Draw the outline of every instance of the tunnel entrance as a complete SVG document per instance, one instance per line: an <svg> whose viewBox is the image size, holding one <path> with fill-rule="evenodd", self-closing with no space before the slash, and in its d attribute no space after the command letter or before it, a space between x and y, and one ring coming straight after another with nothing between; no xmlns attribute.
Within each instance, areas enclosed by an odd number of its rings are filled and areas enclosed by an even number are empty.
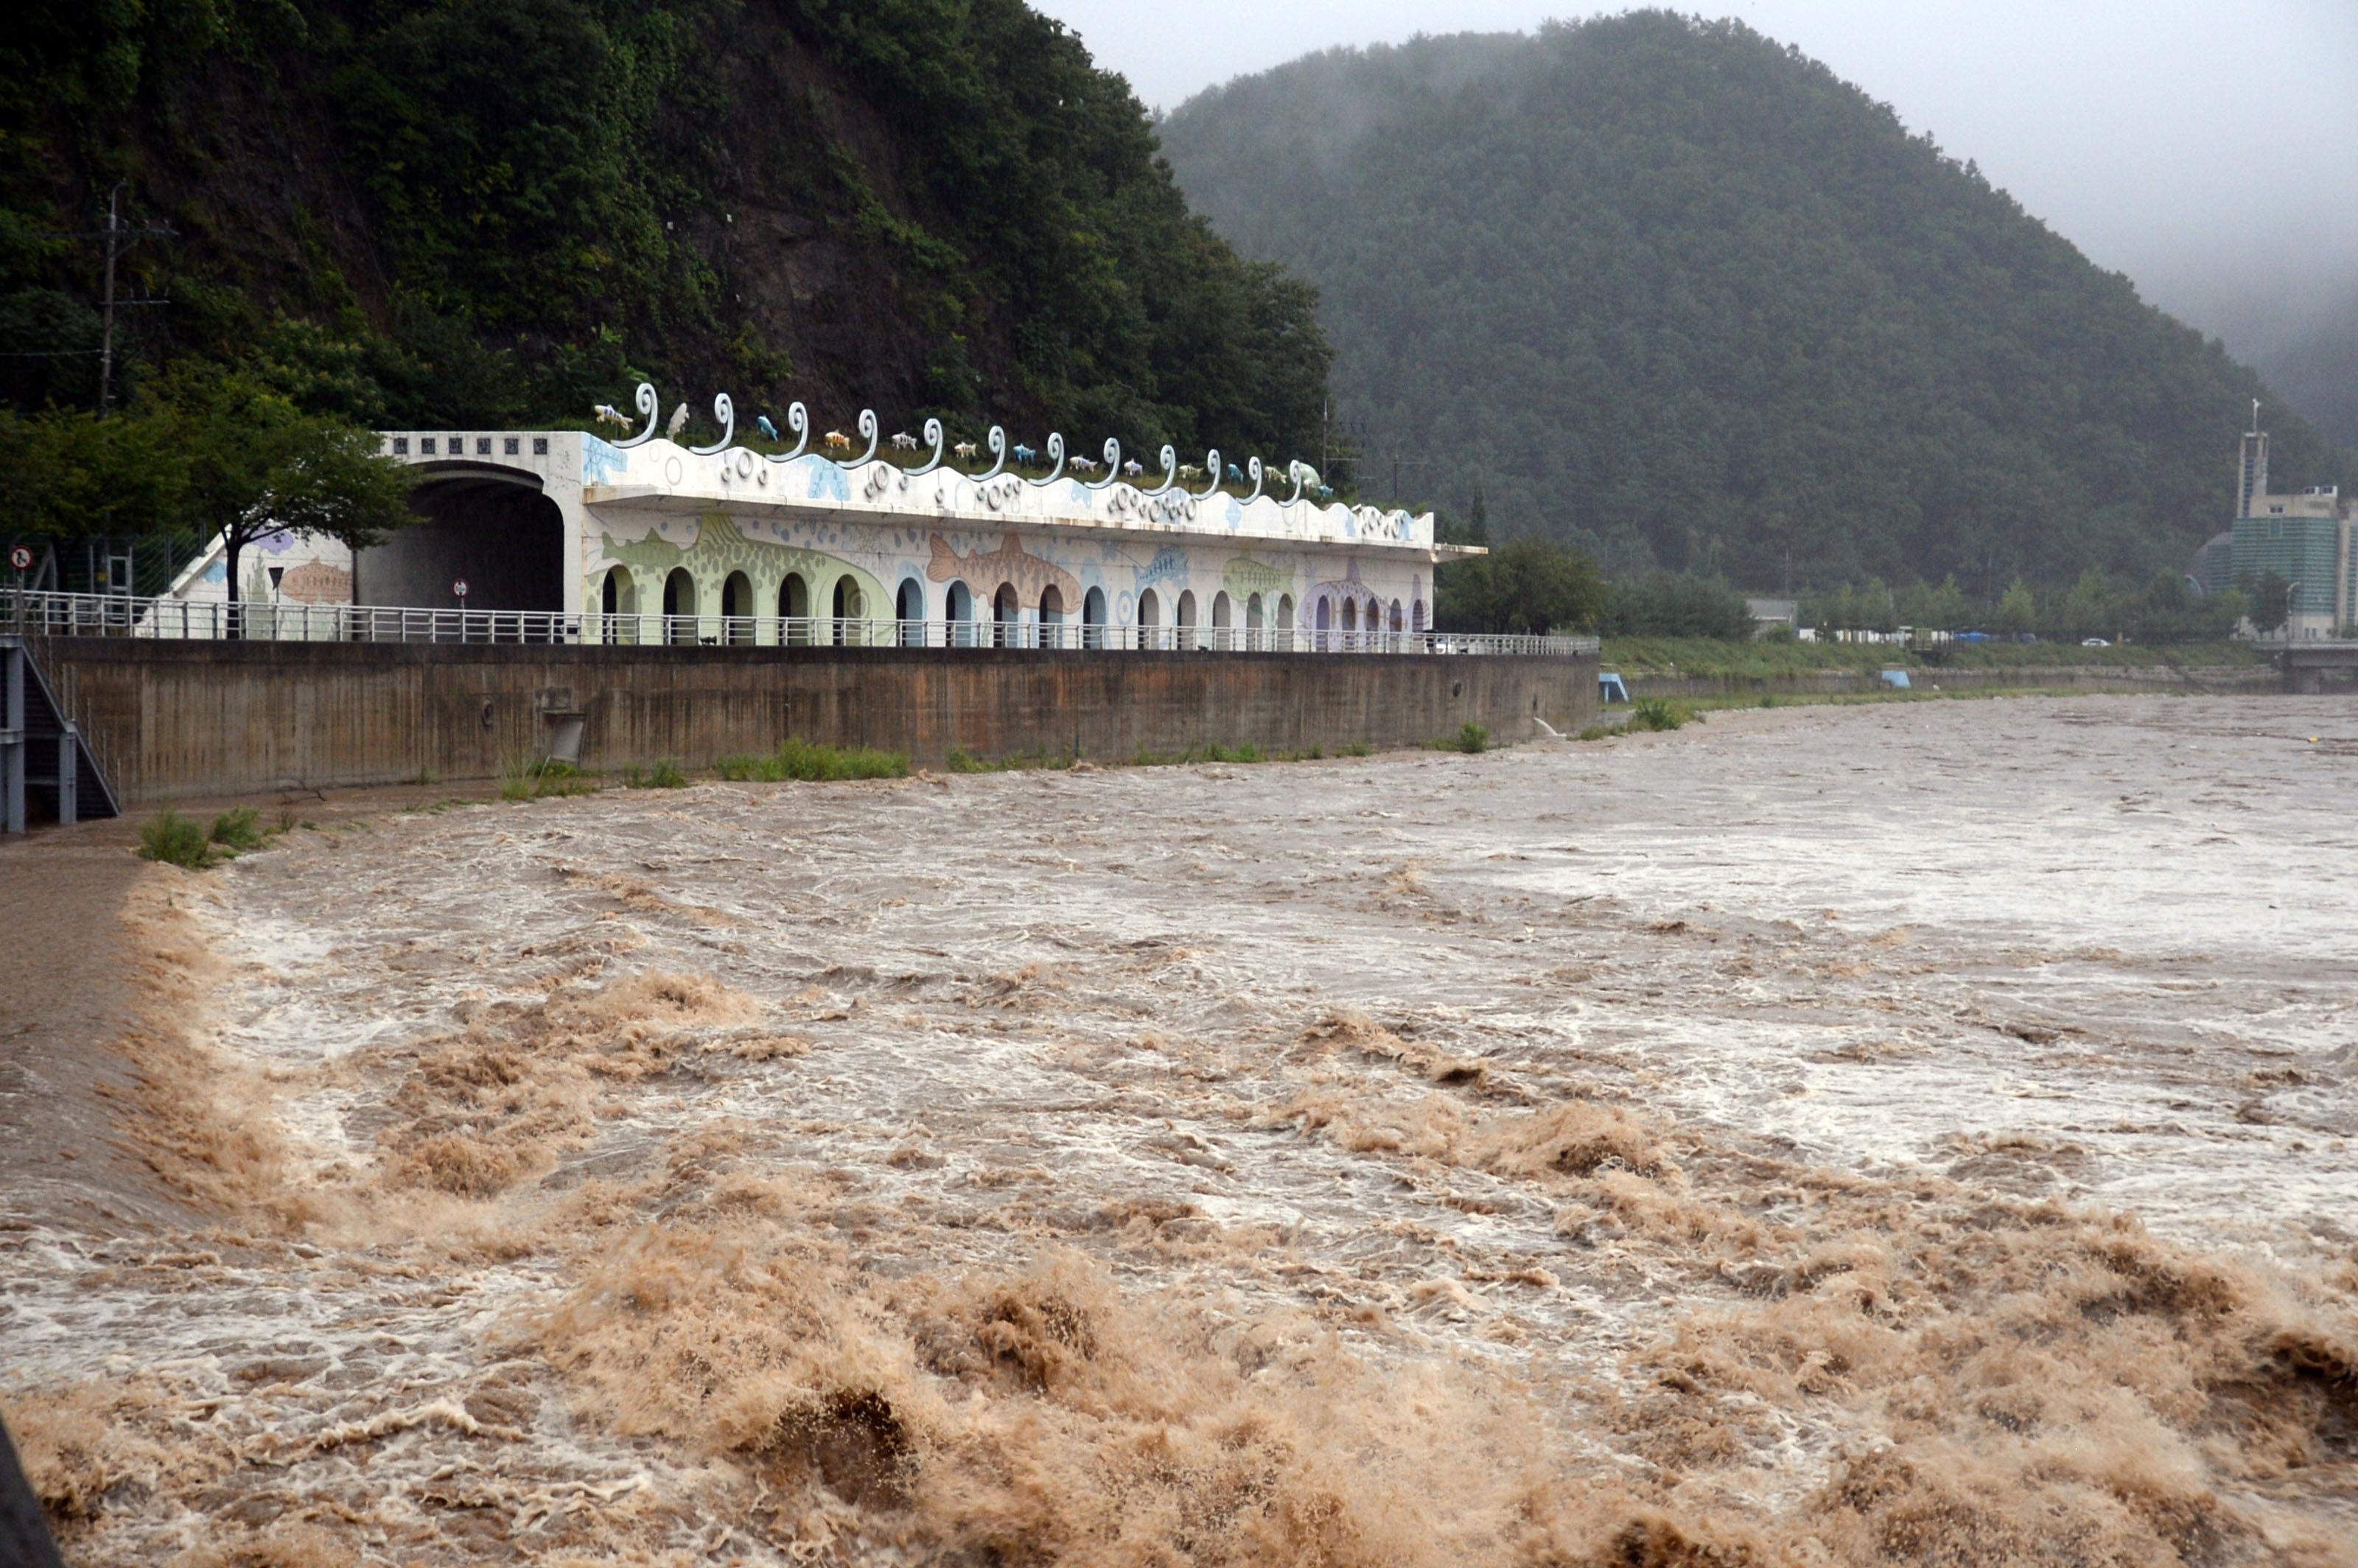
<svg viewBox="0 0 2358 1568"><path fill-rule="evenodd" d="M460 607L451 590L455 580L468 582L465 610L561 611L568 606L564 582L564 531L560 508L541 492L537 477L483 464L443 473L429 473L410 496L416 521L387 537L383 545L357 553L354 565L354 599L361 604L445 609Z"/></svg>

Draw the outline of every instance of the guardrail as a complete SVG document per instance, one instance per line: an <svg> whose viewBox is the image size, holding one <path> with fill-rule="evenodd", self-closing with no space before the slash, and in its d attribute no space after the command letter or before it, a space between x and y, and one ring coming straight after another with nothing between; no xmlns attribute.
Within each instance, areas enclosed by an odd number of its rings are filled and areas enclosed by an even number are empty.
<svg viewBox="0 0 2358 1568"><path fill-rule="evenodd" d="M352 605L244 603L0 590L0 629L51 637L136 637L169 640L665 646L830 646L1457 654L1584 655L1599 650L1592 637L1480 634L1361 629L1159 625L1115 627L1073 621L914 621L798 617L568 614L550 611L450 610Z"/></svg>

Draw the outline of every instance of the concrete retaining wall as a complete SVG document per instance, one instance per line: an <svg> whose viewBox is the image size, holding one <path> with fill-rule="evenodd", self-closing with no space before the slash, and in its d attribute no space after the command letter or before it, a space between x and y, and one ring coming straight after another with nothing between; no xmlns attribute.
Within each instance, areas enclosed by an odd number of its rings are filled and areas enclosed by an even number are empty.
<svg viewBox="0 0 2358 1568"><path fill-rule="evenodd" d="M1470 719L1504 741L1531 738L1535 716L1567 732L1595 720L1596 660L1553 657L1050 652L1017 650L394 645L36 639L36 654L59 683L125 805L281 789L481 777L547 753L569 717L579 718L580 762L595 771L671 760L694 768L728 754L769 752L785 738L905 750L920 763L939 762L953 746L987 758L1040 751L1107 758L1249 742L1268 751L1411 744L1454 733Z"/></svg>

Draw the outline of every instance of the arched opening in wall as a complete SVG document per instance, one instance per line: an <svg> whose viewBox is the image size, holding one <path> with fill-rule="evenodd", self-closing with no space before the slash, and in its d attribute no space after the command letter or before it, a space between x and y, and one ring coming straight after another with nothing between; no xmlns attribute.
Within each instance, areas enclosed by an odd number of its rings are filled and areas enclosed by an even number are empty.
<svg viewBox="0 0 2358 1568"><path fill-rule="evenodd" d="M1323 594L1317 600L1314 611L1314 629L1313 645L1315 649L1324 650L1331 646L1333 600Z"/></svg>
<svg viewBox="0 0 2358 1568"><path fill-rule="evenodd" d="M1358 606L1356 599L1347 598L1342 602L1340 611L1340 633L1339 645L1347 649L1356 646L1358 625Z"/></svg>
<svg viewBox="0 0 2358 1568"><path fill-rule="evenodd" d="M1038 607L1038 619L1041 628L1039 640L1043 646L1064 647L1062 626L1065 617L1064 600L1060 589L1052 583L1043 589Z"/></svg>
<svg viewBox="0 0 2358 1568"><path fill-rule="evenodd" d="M1231 636L1232 622L1231 600L1225 590L1216 591L1211 606L1212 646L1225 650L1234 646Z"/></svg>
<svg viewBox="0 0 2358 1568"><path fill-rule="evenodd" d="M455 460L425 465L408 501L416 521L387 534L380 544L354 553L353 602L371 606L451 607L454 581L467 581L466 610L579 613L588 584L565 581L566 530L563 514L556 503L542 492L538 475L501 467L487 458L481 461ZM506 627L496 627L498 636L514 635Z"/></svg>
<svg viewBox="0 0 2358 1568"><path fill-rule="evenodd" d="M628 568L617 565L602 575L599 597L600 613L604 619L601 641L608 643L637 642L635 583Z"/></svg>
<svg viewBox="0 0 2358 1568"><path fill-rule="evenodd" d="M1267 646L1264 600L1260 593L1253 593L1247 599L1245 620L1245 644L1249 649L1259 649Z"/></svg>
<svg viewBox="0 0 2358 1568"><path fill-rule="evenodd" d="M1144 650L1160 646L1162 639L1161 627L1162 606L1155 589L1146 589L1140 593L1137 603L1138 648Z"/></svg>
<svg viewBox="0 0 2358 1568"><path fill-rule="evenodd" d="M1425 602L1420 597L1413 601L1412 609L1412 632L1421 634L1430 629Z"/></svg>
<svg viewBox="0 0 2358 1568"><path fill-rule="evenodd" d="M903 579L897 591L896 616L896 642L903 646L923 646L925 641L925 611L923 589L914 579Z"/></svg>
<svg viewBox="0 0 2358 1568"><path fill-rule="evenodd" d="M1191 589L1182 591L1177 600L1174 614L1174 646L1184 650L1192 650L1195 645L1195 629L1197 622L1196 600Z"/></svg>
<svg viewBox="0 0 2358 1568"><path fill-rule="evenodd" d="M1278 647L1283 651L1293 651L1294 644L1295 619L1295 605L1291 594L1281 595L1278 604L1276 632Z"/></svg>
<svg viewBox="0 0 2358 1568"><path fill-rule="evenodd" d="M992 642L994 646L1009 647L1017 646L1021 622L1020 598L1011 583L1002 583L996 590L993 600Z"/></svg>
<svg viewBox="0 0 2358 1568"><path fill-rule="evenodd" d="M947 586L945 595L945 617L948 622L947 638L951 646L968 647L975 645L973 598L970 588L961 580L953 580Z"/></svg>
<svg viewBox="0 0 2358 1568"><path fill-rule="evenodd" d="M755 640L753 592L752 582L745 573L739 571L730 573L724 582L722 596L722 614L724 618L724 641L732 645L751 645Z"/></svg>
<svg viewBox="0 0 2358 1568"><path fill-rule="evenodd" d="M795 644L806 644L812 642L810 590L807 580L798 573L789 573L782 582L779 594L778 611L785 622L784 641Z"/></svg>
<svg viewBox="0 0 2358 1568"><path fill-rule="evenodd" d="M1395 644L1405 631L1405 616L1402 603L1396 599L1390 604L1389 614L1388 629L1392 633Z"/></svg>
<svg viewBox="0 0 2358 1568"><path fill-rule="evenodd" d="M857 645L864 641L864 629L861 622L866 611L863 597L856 581L849 574L837 578L834 588L832 608L832 640L836 645Z"/></svg>
<svg viewBox="0 0 2358 1568"><path fill-rule="evenodd" d="M1106 646L1107 597L1102 587L1091 587L1085 595L1082 612L1083 625L1083 643L1085 647L1101 649Z"/></svg>
<svg viewBox="0 0 2358 1568"><path fill-rule="evenodd" d="M663 612L667 643L694 645L698 640L697 589L693 577L685 568L675 568L665 579Z"/></svg>

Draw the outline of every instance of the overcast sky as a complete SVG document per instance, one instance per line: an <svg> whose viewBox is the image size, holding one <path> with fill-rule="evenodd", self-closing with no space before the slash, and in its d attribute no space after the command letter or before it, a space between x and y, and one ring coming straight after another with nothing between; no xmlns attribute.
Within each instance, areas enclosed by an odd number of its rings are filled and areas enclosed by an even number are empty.
<svg viewBox="0 0 2358 1568"><path fill-rule="evenodd" d="M2299 331L2299 316L2331 297L2358 297L2358 0L1683 0L1676 8L1734 16L1822 60L1984 171L2105 267L2130 273L2152 299L2236 341ZM1078 31L1100 63L1123 72L1149 105L1171 108L1201 88L1333 45L1402 40L1420 31L1525 30L1548 17L1595 15L1598 7L1506 0L1032 0Z"/></svg>

